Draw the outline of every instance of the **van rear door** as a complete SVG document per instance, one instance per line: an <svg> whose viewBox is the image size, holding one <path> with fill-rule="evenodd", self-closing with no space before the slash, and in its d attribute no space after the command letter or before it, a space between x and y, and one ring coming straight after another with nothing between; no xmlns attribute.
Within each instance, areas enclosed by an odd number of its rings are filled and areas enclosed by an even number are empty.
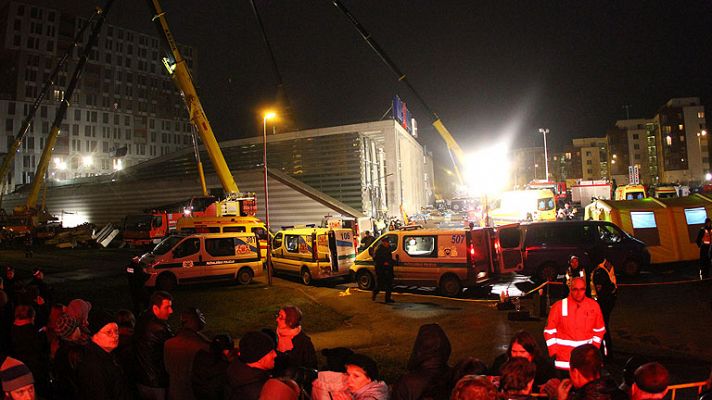
<svg viewBox="0 0 712 400"><path fill-rule="evenodd" d="M509 224L497 228L496 232L495 249L497 260L495 267L499 270L494 272L504 274L517 272L523 270L522 243L522 231L519 224Z"/></svg>
<svg viewBox="0 0 712 400"><path fill-rule="evenodd" d="M330 247L329 252L331 258L332 272L347 272L353 264L356 256L353 240L354 236L352 230L348 229L337 229L329 232L330 242L333 234L333 243Z"/></svg>

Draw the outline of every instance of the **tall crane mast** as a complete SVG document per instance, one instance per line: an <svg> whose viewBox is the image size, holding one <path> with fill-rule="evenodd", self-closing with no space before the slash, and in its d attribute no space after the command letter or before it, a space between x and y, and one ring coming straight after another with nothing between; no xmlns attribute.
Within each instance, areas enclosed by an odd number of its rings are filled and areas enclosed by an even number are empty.
<svg viewBox="0 0 712 400"><path fill-rule="evenodd" d="M19 212L29 213L37 209L37 203L41 186L43 184L45 175L47 171L52 151L55 145L60 132L61 124L65 116L69 106L69 102L78 83L90 53L97 41L100 30L105 20L106 16L114 1L115 0L108 0L104 8L99 11L98 19L93 26L87 42L84 47L81 55L69 82L63 98L58 108L49 134L46 142L32 182L24 210L20 209Z"/></svg>
<svg viewBox="0 0 712 400"><path fill-rule="evenodd" d="M155 24L160 36L170 52L169 57L164 57L163 62L174 82L181 92L188 111L190 120L196 128L205 147L228 199L236 199L240 197L239 189L231 173L216 139L208 119L205 113L194 85L187 64L180 51L167 22L166 14L162 9L158 0L146 0L153 16L152 20Z"/></svg>
<svg viewBox="0 0 712 400"><path fill-rule="evenodd" d="M359 22L356 18L343 4L340 0L331 0L335 7L341 11L354 26L362 37L373 50L405 86L412 92L415 97L421 104L431 115L433 120L432 125L440 135L446 143L452 159L454 154L453 165L456 177L461 185L463 182L462 177L458 165L465 167L465 160L464 153L451 134L441 121L439 117L429 106L410 83L405 75L388 56L371 35Z"/></svg>

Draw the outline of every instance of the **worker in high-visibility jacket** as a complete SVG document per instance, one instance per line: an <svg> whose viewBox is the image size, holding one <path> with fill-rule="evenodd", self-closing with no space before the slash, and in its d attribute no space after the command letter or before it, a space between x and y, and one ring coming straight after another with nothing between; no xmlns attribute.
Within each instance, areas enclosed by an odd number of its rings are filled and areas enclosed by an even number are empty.
<svg viewBox="0 0 712 400"><path fill-rule="evenodd" d="M597 302L586 296L586 283L583 278L575 277L572 281L570 292L567 297L555 303L550 310L547 324L544 330L544 335L550 356L554 359L556 369L568 371L571 351L578 346L585 344L592 344L599 349L605 332L605 326L600 308Z"/></svg>

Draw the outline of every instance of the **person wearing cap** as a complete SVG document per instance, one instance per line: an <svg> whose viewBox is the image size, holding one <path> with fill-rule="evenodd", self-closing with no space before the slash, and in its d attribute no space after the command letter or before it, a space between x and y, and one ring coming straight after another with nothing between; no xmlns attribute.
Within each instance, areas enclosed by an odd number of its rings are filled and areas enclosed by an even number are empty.
<svg viewBox="0 0 712 400"><path fill-rule="evenodd" d="M573 255L569 258L567 270L565 276L565 281L567 289L570 290L572 279L575 277L582 277L587 284L587 288L586 293L589 294L588 283L585 268L581 265L579 257L575 255Z"/></svg>
<svg viewBox="0 0 712 400"><path fill-rule="evenodd" d="M195 399L192 392L190 376L193 360L198 351L208 349L210 341L201 331L205 328L206 322L204 314L197 308L190 307L183 310L180 316L181 328L174 337L167 340L164 346L164 362L169 378L169 382L167 398L171 400L191 400Z"/></svg>
<svg viewBox="0 0 712 400"><path fill-rule="evenodd" d="M238 357L232 361L227 371L227 400L258 400L261 391L264 384L270 377L271 372L274 368L276 355L274 340L264 333L257 331L252 331L246 333L240 340Z"/></svg>
<svg viewBox="0 0 712 400"><path fill-rule="evenodd" d="M5 394L5 398L9 400L35 400L36 396L35 394L34 379L30 369L20 361L11 357L5 357L0 366L0 379L2 382L2 387Z"/></svg>
<svg viewBox="0 0 712 400"><path fill-rule="evenodd" d="M301 368L317 369L317 361L316 352L310 337L303 332L301 323L303 315L301 311L298 307L291 305L286 305L279 310L276 315L277 355L274 373L277 376L293 376L289 373Z"/></svg>
<svg viewBox="0 0 712 400"><path fill-rule="evenodd" d="M139 319L136 326L133 340L137 363L136 374L137 386L141 400L164 400L166 396L166 390L168 386L168 376L164 362L164 346L166 341L174 335L167 321L173 312L172 305L173 297L165 291L154 291L149 301L149 307Z"/></svg>
<svg viewBox="0 0 712 400"><path fill-rule="evenodd" d="M78 386L78 400L87 400L101 399L108 400L127 400L131 399L124 373L111 352L116 349L119 343L119 329L113 315L105 311L95 310L90 314L89 327L92 334L91 339L87 345L77 368Z"/></svg>
<svg viewBox="0 0 712 400"><path fill-rule="evenodd" d="M347 386L351 394L350 400L389 400L389 389L387 384L379 379L379 374L376 362L368 356L361 354L353 354L346 360L346 378ZM337 395L333 400L340 400Z"/></svg>
<svg viewBox="0 0 712 400"><path fill-rule="evenodd" d="M658 399L663 399L666 395L668 391L669 379L669 372L663 365L657 362L644 364L635 370L635 379L631 389L631 400Z"/></svg>
<svg viewBox="0 0 712 400"><path fill-rule="evenodd" d="M52 385L52 389L53 393L57 399L74 399L78 396L77 391L78 388L77 367L78 362L81 358L89 338L80 327L80 322L66 312L60 315L57 320L55 326L55 332L59 339L59 344L52 363L53 380Z"/></svg>
<svg viewBox="0 0 712 400"><path fill-rule="evenodd" d="M227 380L227 369L234 356L234 342L229 334L218 334L212 340L208 350L200 350L195 356L192 363L191 374L191 381L192 393L196 399L207 400L222 400Z"/></svg>

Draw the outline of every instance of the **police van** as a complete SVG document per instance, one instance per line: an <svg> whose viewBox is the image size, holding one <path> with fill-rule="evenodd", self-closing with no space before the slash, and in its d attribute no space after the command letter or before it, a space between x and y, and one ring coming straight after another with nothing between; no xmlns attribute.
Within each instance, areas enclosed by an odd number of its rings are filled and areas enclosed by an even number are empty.
<svg viewBox="0 0 712 400"><path fill-rule="evenodd" d="M234 281L244 285L249 284L254 277L262 274L262 265L257 236L251 233L231 232L229 233L211 233L177 234L169 236L159 243L152 251L133 259L132 264L127 268L128 278L145 276L145 286L170 291L178 285L218 281Z"/></svg>
<svg viewBox="0 0 712 400"><path fill-rule="evenodd" d="M490 280L491 272L495 270L492 239L494 233L492 228L458 229L423 229L419 226L407 226L399 230L390 231L382 235L368 248L359 254L351 270L354 278L360 289L370 290L375 283L375 268L372 255L383 239L388 239L395 261L394 284L438 287L441 294L452 297L458 296L464 287L472 287Z"/></svg>
<svg viewBox="0 0 712 400"><path fill-rule="evenodd" d="M275 234L272 243L271 259L273 271L277 273L299 276L303 284L308 285L317 280L342 277L349 278L350 274L350 268L356 256L354 246L353 231L349 229L339 229L319 228L312 226L305 226L301 227L285 227Z"/></svg>

